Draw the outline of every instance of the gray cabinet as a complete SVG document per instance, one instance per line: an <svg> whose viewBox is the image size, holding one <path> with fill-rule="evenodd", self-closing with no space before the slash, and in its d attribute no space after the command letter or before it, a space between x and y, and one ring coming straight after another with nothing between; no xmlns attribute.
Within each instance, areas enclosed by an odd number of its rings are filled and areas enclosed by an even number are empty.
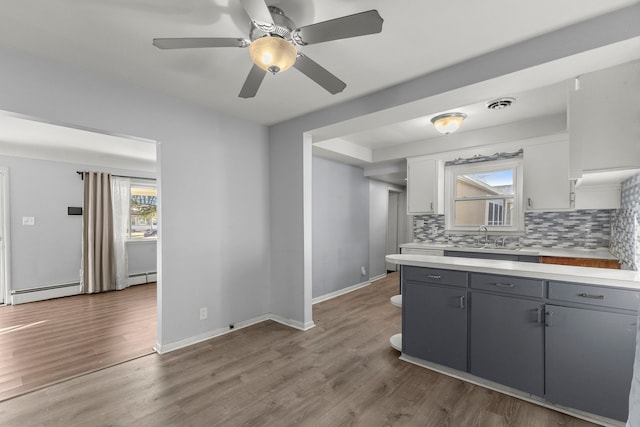
<svg viewBox="0 0 640 427"><path fill-rule="evenodd" d="M467 370L467 333L466 282L464 287L460 286L459 275L466 277L466 273L458 272L449 272L455 274L447 275L445 270L435 270L411 267L403 267L403 316L402 345L403 353L428 361L465 371ZM448 285L442 279L453 277L456 284Z"/></svg>
<svg viewBox="0 0 640 427"><path fill-rule="evenodd" d="M628 413L628 400L633 369L637 317L635 315L551 305L547 305L546 352L546 399L552 402L619 420L625 420Z"/></svg>
<svg viewBox="0 0 640 427"><path fill-rule="evenodd" d="M470 365L470 373L538 396L544 396L544 340L543 305L541 301L537 301L508 296L488 294L481 292L472 292L471 298Z"/></svg>

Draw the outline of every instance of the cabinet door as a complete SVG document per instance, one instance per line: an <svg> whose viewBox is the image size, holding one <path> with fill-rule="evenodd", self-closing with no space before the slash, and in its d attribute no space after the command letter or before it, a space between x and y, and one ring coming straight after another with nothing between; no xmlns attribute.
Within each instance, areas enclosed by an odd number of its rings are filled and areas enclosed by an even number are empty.
<svg viewBox="0 0 640 427"><path fill-rule="evenodd" d="M443 189L439 188L443 186L443 170L441 162L434 159L414 158L409 158L407 161L407 210L408 214L438 213L443 214Z"/></svg>
<svg viewBox="0 0 640 427"><path fill-rule="evenodd" d="M472 292L471 298L470 373L538 396L544 396L544 341L543 304L539 302L511 297Z"/></svg>
<svg viewBox="0 0 640 427"><path fill-rule="evenodd" d="M425 284L418 282L407 281L404 286L403 293L403 353L428 361L451 367L463 371L467 371L467 326L466 289Z"/></svg>
<svg viewBox="0 0 640 427"><path fill-rule="evenodd" d="M637 318L633 315L622 314L557 306L547 305L546 350L546 397L549 401L618 420L625 420L627 416L630 387L633 370Z"/></svg>
<svg viewBox="0 0 640 427"><path fill-rule="evenodd" d="M571 209L570 195L571 191L571 184L569 180L569 143L565 141L533 145L526 147L523 162L525 209L529 211L546 210L566 210Z"/></svg>

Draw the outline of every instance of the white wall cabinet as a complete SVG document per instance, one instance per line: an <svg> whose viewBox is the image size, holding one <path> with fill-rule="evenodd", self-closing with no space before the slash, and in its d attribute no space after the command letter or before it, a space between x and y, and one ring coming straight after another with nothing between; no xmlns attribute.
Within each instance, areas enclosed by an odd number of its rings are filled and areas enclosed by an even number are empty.
<svg viewBox="0 0 640 427"><path fill-rule="evenodd" d="M569 92L568 103L568 126L570 138L570 179L579 179L586 172L640 168L640 135L638 131L638 117L640 117L640 103L637 98L640 91L640 62L637 61L582 75L576 80L571 80L568 85Z"/></svg>
<svg viewBox="0 0 640 427"><path fill-rule="evenodd" d="M409 215L422 214L444 214L444 170L443 161L431 158L415 157L407 159L407 212Z"/></svg>
<svg viewBox="0 0 640 427"><path fill-rule="evenodd" d="M572 209L571 196L571 185L568 168L569 158L569 144L567 140L527 146L524 150L523 165L524 185L524 203L526 211L547 211L568 210Z"/></svg>

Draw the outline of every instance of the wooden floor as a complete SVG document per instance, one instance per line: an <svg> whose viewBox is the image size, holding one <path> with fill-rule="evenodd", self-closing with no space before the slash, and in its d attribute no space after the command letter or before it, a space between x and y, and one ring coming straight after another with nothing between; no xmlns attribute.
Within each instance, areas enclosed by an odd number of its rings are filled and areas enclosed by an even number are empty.
<svg viewBox="0 0 640 427"><path fill-rule="evenodd" d="M303 332L269 321L164 355L153 354L83 376L0 403L0 419L3 426L252 426L584 426L592 424L400 361L399 353L389 347L388 338L400 330L400 310L389 303L389 298L398 291L397 274L369 286L314 306L315 329Z"/></svg>
<svg viewBox="0 0 640 427"><path fill-rule="evenodd" d="M136 286L124 290L92 295L81 295L12 306L0 306L0 401L55 382L106 367L144 355L152 354L156 338L156 283Z"/></svg>

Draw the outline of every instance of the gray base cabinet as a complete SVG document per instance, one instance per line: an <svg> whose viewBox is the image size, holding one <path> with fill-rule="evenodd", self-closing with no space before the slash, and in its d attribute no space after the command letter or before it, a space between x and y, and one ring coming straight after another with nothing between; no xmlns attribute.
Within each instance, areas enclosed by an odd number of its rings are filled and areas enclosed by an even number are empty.
<svg viewBox="0 0 640 427"><path fill-rule="evenodd" d="M403 330L402 335L403 341L402 348L404 354L464 371L467 369L467 311L465 306L466 290L460 288L431 285L420 282L407 281L404 286L403 293Z"/></svg>
<svg viewBox="0 0 640 427"><path fill-rule="evenodd" d="M542 397L544 393L544 325L542 317L543 307L542 302L503 296L473 292L471 297L470 364L470 372L480 377Z"/></svg>
<svg viewBox="0 0 640 427"><path fill-rule="evenodd" d="M638 291L593 284L562 282L537 278L408 266L402 266L403 316L402 351L407 355L453 368L543 398L549 402L622 421L626 420L635 353L637 327Z"/></svg>
<svg viewBox="0 0 640 427"><path fill-rule="evenodd" d="M632 315L559 306L547 305L546 352L546 399L552 402L619 420L625 420L628 413L629 392L633 370L637 316Z"/></svg>

